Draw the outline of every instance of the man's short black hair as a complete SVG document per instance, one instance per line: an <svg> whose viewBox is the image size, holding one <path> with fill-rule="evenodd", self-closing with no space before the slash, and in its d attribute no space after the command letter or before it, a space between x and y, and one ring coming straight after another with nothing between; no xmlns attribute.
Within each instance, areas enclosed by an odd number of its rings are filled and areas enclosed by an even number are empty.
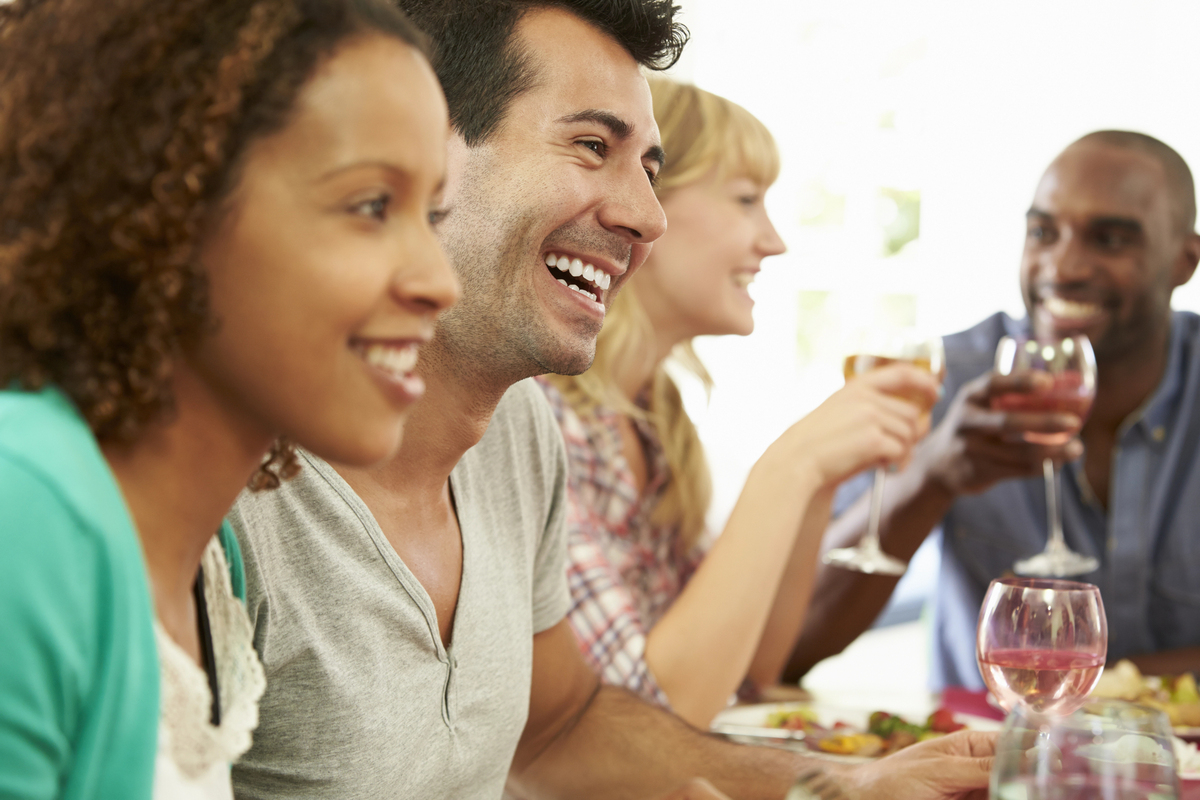
<svg viewBox="0 0 1200 800"><path fill-rule="evenodd" d="M1161 164L1167 179L1175 225L1183 233L1194 232L1197 215L1195 185L1191 171L1183 158L1172 148L1160 140L1141 132L1118 130L1102 130L1088 133L1073 144L1095 143L1123 149L1136 150L1152 157Z"/></svg>
<svg viewBox="0 0 1200 800"><path fill-rule="evenodd" d="M433 64L447 98L451 124L470 147L483 142L499 127L512 101L531 87L537 78L528 55L513 39L517 22L532 8L559 8L579 17L615 39L640 65L653 70L667 69L677 61L690 33L674 19L680 8L670 0L396 0L398 5L428 34L433 43Z"/></svg>

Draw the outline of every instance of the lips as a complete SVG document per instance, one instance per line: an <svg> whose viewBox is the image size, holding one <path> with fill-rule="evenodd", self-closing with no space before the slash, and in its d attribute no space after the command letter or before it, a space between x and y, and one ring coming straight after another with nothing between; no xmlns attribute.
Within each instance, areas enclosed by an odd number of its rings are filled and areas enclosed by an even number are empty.
<svg viewBox="0 0 1200 800"><path fill-rule="evenodd" d="M413 402L424 394L425 384L415 372L419 356L420 340L407 339L403 340L356 340L351 343L351 349L366 363L369 372L388 397L394 402L404 406Z"/></svg>

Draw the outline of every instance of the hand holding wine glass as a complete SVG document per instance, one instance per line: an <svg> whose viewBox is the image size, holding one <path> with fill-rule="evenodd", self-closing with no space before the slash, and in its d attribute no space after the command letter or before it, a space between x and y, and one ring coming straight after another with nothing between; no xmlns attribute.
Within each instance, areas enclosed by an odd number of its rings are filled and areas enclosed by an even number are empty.
<svg viewBox="0 0 1200 800"><path fill-rule="evenodd" d="M864 344L844 360L844 375L848 382L860 375L896 363L905 363L928 372L941 381L945 372L945 357L941 338L926 336L910 329L878 332L867 337ZM884 552L881 547L879 530L882 513L884 487L886 480L886 467L878 466L875 473L867 532L855 547L832 549L823 556L825 564L870 574L901 575L907 570L906 563ZM927 415L931 409L923 397L915 395L904 398L921 406Z"/></svg>
<svg viewBox="0 0 1200 800"><path fill-rule="evenodd" d="M1081 706L1099 679L1107 654L1107 623L1099 589L1092 584L1059 580L1028 578L1000 578L990 583L981 608L977 633L977 657L985 683L1007 711L1020 704L1038 713L1067 714Z"/></svg>
<svg viewBox="0 0 1200 800"><path fill-rule="evenodd" d="M1057 339L1026 339L1014 337L1002 337L996 352L995 371L1002 376L1032 371L1045 372L1051 376L1052 384L1040 391L1000 395L992 399L993 407L1005 411L1054 411L1072 415L1078 419L1080 428L1052 433L1029 431L1022 434L1027 442L1046 445L1064 445L1080 431L1094 400L1096 387L1096 365L1091 346L1086 336L1078 335ZM1021 575L1062 577L1089 573L1100 567L1097 559L1074 552L1066 545L1062 527L1058 466L1050 457L1043 460L1043 475L1046 487L1048 528L1047 546L1041 554L1017 562L1013 569Z"/></svg>

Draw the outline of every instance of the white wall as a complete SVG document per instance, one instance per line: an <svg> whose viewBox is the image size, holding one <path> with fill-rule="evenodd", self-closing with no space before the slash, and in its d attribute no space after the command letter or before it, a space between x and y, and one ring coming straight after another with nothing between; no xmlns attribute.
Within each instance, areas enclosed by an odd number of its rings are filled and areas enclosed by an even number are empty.
<svg viewBox="0 0 1200 800"><path fill-rule="evenodd" d="M694 38L674 74L742 104L766 122L776 135L783 155L783 173L768 198L768 207L791 251L768 262L755 287L757 329L748 340L735 337L701 341L698 346L718 384L708 405L696 389L688 395L712 461L717 492L711 520L719 525L728 513L751 464L777 434L839 386L836 338L817 338L816 353L797 351L800 292L831 291L827 329L871 314L869 292L915 295L917 322L941 333L962 329L998 309L1021 312L1016 273L1023 232L1023 215L1042 169L1063 146L1091 129L1124 128L1145 131L1173 145L1200 173L1200 66L1196 53L1200 30L1200 0L1012 0L1000 4L967 0L679 0ZM920 237L895 257L881 256L881 187L920 191ZM801 225L822 208L816 186L845 200L840 224ZM1176 293L1176 307L1200 310L1200 280Z"/></svg>

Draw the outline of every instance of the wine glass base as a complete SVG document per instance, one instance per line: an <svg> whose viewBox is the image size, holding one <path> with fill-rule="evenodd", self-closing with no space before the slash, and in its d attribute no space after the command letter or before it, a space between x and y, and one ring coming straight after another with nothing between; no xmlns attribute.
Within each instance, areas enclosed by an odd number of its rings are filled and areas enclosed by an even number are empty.
<svg viewBox="0 0 1200 800"><path fill-rule="evenodd" d="M828 565L863 573L899 576L904 574L908 568L906 563L889 555L880 549L852 548L840 548L828 551L823 558L823 562Z"/></svg>
<svg viewBox="0 0 1200 800"><path fill-rule="evenodd" d="M1099 568L1099 561L1092 557L1079 554L1069 550L1052 551L1048 550L1030 558L1018 561L1014 565L1014 570L1018 575L1033 577L1064 577L1081 575L1093 572Z"/></svg>

